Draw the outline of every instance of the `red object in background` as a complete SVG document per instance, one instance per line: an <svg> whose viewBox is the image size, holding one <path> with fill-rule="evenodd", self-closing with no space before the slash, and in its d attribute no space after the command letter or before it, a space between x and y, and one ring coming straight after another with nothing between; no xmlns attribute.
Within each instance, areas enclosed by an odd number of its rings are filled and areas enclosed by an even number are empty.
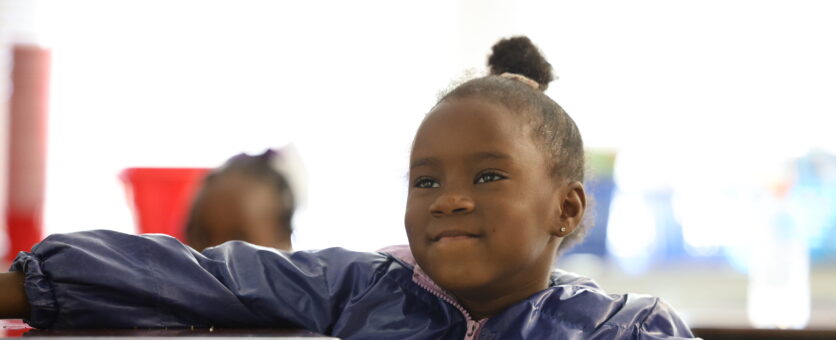
<svg viewBox="0 0 836 340"><path fill-rule="evenodd" d="M206 168L127 168L120 174L120 178L125 186L130 203L131 201L138 233L164 233L175 237L182 242L186 242L183 231L190 205L203 179L210 169Z"/></svg>
<svg viewBox="0 0 836 340"><path fill-rule="evenodd" d="M21 337L29 331L33 330L33 328L29 326L19 319L0 319L0 338L14 338Z"/></svg>
<svg viewBox="0 0 836 340"><path fill-rule="evenodd" d="M44 198L49 78L50 64L50 54L48 50L33 46L15 46L12 51L11 92L9 111L9 138L7 204L5 208L6 218L6 229L9 239L9 248L4 257L4 261L12 261L19 251L28 251L36 243L42 239L42 214Z"/></svg>

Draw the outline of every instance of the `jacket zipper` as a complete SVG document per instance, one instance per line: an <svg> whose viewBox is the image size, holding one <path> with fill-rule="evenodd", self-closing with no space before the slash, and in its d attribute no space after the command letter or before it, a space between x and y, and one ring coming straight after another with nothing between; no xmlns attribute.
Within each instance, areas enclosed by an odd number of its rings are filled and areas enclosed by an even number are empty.
<svg viewBox="0 0 836 340"><path fill-rule="evenodd" d="M477 339L482 327L487 320L486 318L479 321L474 321L468 311L454 299L440 289L432 282L425 276L417 272L418 268L416 265L416 271L413 276L413 281L414 283L450 304L459 310L466 319L467 325L467 329L464 340L472 340Z"/></svg>
<svg viewBox="0 0 836 340"><path fill-rule="evenodd" d="M481 331L482 327L488 319L487 318L477 321L473 320L470 314L457 301L435 284L417 264L409 248L405 246L394 246L381 249L380 252L387 253L409 264L413 267L413 282L422 288L450 304L459 310L465 318L467 327L464 340L470 340L477 339Z"/></svg>

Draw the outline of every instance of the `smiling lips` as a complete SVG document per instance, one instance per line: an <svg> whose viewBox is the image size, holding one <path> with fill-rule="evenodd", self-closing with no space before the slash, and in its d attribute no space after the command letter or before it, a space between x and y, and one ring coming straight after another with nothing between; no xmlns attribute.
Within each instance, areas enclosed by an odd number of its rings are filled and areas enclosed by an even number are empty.
<svg viewBox="0 0 836 340"><path fill-rule="evenodd" d="M445 240L455 240L476 238L480 237L480 235L459 230L450 230L439 233L431 239L435 242Z"/></svg>

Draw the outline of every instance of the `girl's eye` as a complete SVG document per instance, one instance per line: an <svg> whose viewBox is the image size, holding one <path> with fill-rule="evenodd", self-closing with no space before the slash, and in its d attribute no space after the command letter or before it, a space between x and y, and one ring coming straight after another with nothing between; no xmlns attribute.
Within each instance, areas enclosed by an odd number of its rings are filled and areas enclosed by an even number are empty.
<svg viewBox="0 0 836 340"><path fill-rule="evenodd" d="M480 183L484 183L497 181L502 180L507 178L507 177L497 173L493 172L487 172L479 175L476 179L475 183L479 184Z"/></svg>
<svg viewBox="0 0 836 340"><path fill-rule="evenodd" d="M440 187L440 183L430 178L426 177L421 177L417 179L416 179L414 183L414 187L417 188L436 188Z"/></svg>

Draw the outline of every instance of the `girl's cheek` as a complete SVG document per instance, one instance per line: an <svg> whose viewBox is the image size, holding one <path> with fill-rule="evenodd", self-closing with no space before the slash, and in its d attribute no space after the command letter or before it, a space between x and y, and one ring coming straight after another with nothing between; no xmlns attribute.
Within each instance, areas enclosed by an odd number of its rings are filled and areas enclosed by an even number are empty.
<svg viewBox="0 0 836 340"><path fill-rule="evenodd" d="M408 204L407 207L405 215L405 225L407 232L407 233L411 233L414 229L415 224L416 226L418 216L416 215L416 211L415 207L411 204Z"/></svg>

